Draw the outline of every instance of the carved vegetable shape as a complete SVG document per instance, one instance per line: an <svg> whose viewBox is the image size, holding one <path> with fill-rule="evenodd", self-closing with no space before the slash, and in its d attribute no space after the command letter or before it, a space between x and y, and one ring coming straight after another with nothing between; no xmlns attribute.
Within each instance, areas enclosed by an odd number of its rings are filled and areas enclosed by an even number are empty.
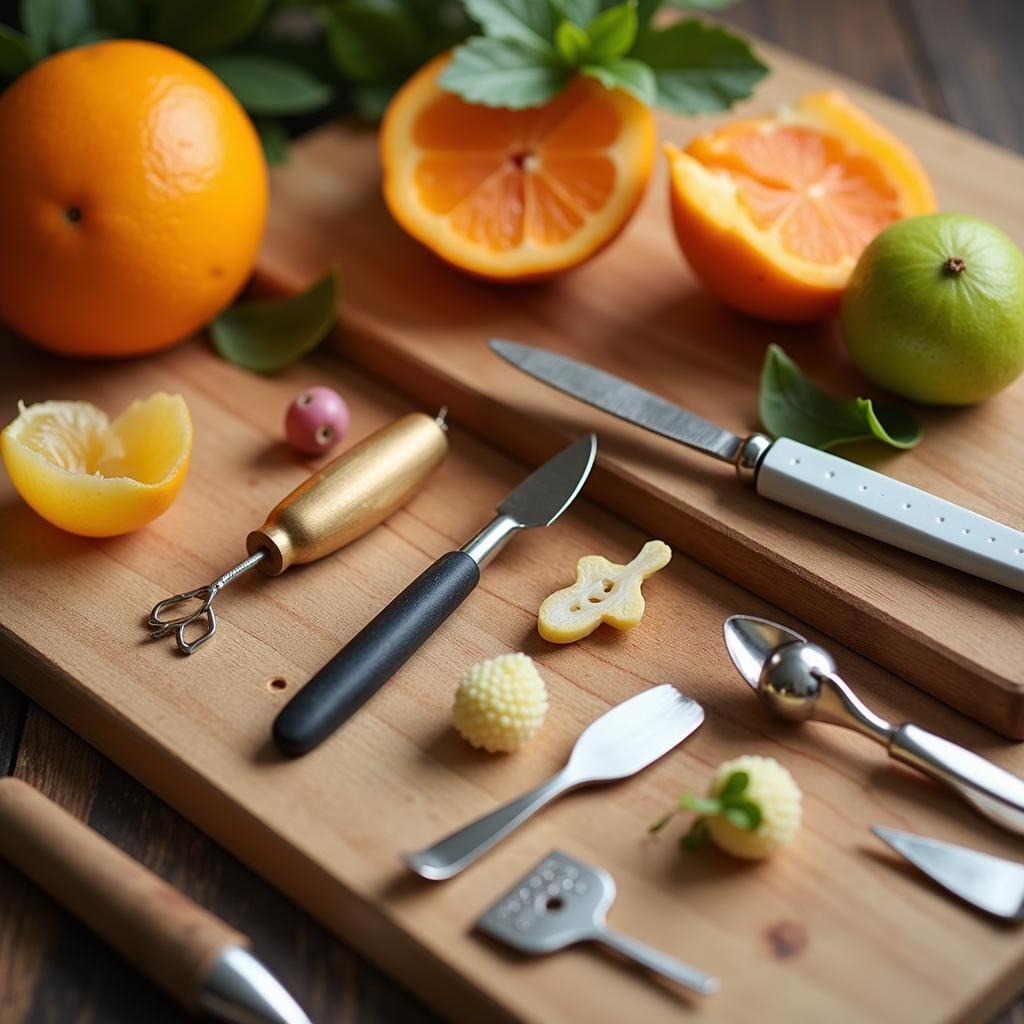
<svg viewBox="0 0 1024 1024"><path fill-rule="evenodd" d="M550 595L541 605L538 615L538 630L543 638L553 643L569 643L589 635L603 622L621 630L627 630L638 624L645 612L645 602L640 588L644 580L668 564L672 553L668 545L658 539L647 542L635 558L626 565L615 564L599 554L586 556L578 560L576 583Z"/></svg>

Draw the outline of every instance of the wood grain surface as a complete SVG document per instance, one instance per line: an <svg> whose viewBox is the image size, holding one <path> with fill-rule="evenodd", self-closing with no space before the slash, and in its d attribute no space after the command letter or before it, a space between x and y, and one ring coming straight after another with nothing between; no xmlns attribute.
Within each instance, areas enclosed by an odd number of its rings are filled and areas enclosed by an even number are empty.
<svg viewBox="0 0 1024 1024"><path fill-rule="evenodd" d="M343 355L429 407L446 402L455 421L533 464L569 438L595 428L603 444L590 493L608 508L811 623L1005 735L1024 739L1024 595L771 504L737 481L732 470L581 404L526 377L493 355L485 343L493 336L527 342L584 360L649 388L712 421L742 434L757 431L757 386L767 344L779 342L818 383L834 394L880 396L845 354L834 326L783 329L732 313L710 297L682 263L670 225L665 161L660 159L649 192L621 239L587 265L550 284L512 289L476 281L446 266L396 227L379 196L380 171L375 136L334 124L311 134L296 146L290 165L273 175L274 204L258 272L286 289L304 288L335 264L345 282L339 343ZM994 399L968 410L917 409L927 440L910 453L871 444L841 454L1018 529L1024 529L1024 459L1020 450L1006 450L1024 411L1024 379ZM767 51L774 73L744 110L773 108L811 90L842 86L913 148L934 180L941 206L989 217L1024 245L1024 210L1016 183L1024 178L1024 160L776 51ZM660 138L683 142L722 118L686 119L659 114Z"/></svg>
<svg viewBox="0 0 1024 1024"><path fill-rule="evenodd" d="M472 535L526 470L456 428L449 457L421 493L377 530L327 559L271 579L246 577L220 595L218 636L196 656L183 659L169 642L147 642L142 620L154 599L215 576L242 554L244 534L310 468L275 441L288 398L315 380L328 380L348 396L355 426L351 443L407 409L407 405L325 353L273 379L253 379L195 341L160 356L112 367L57 360L10 341L4 358L27 401L68 389L111 410L159 386L183 393L190 406L198 438L186 487L172 509L143 532L99 543L51 529L0 486L1 652L17 685L340 934L454 1020L620 1021L627 1010L654 1024L689 1011L685 1000L586 949L528 962L505 954L472 933L472 922L504 888L553 847L607 866L619 885L613 925L722 976L724 991L699 1009L707 1021L744 1022L753 999L768 999L787 1020L875 1021L894 1013L923 1023L988 1016L1024 982L1024 935L965 912L877 847L866 829L875 820L1012 854L1015 844L930 783L886 763L884 752L840 729L786 727L766 714L724 655L720 625L736 610L795 620L682 555L646 584L648 610L642 626L624 636L606 629L579 644L554 647L536 637L536 609L544 596L571 580L577 557L596 550L624 563L648 536L583 500L553 528L519 536L486 571L481 587L371 703L312 755L283 761L269 743L269 727L282 702L383 604L436 557ZM690 741L633 780L566 798L458 879L434 886L408 875L399 858L553 773L584 726L612 703L668 680L704 704L708 721ZM808 820L795 849L753 869L713 854L681 858L673 831L652 841L645 829L683 788L701 788L716 764L743 751L777 755L793 770L806 794ZM534 655L552 690L550 721L525 751L515 757L492 757L469 749L449 727L456 678L467 664L513 649ZM1024 771L1024 754L863 659L831 643L843 672L882 715L919 722ZM13 400L9 383L0 385L0 402Z"/></svg>
<svg viewBox="0 0 1024 1024"><path fill-rule="evenodd" d="M258 952L318 1020L421 1023L435 1018L419 1003L155 797L10 686L0 683L0 772L13 772L36 783L139 859L254 938ZM1017 42L1022 36L1024 8L1013 0L981 0L968 6L953 0L835 0L826 5L813 0L758 0L727 11L726 20L1010 147L1024 147L1024 124L1018 116L1023 87ZM0 1020L15 1022L169 1022L183 1019L179 1011L152 986L9 867L0 862ZM1000 1024L1024 1022L1022 1003L1002 1014ZM959 928L952 928L947 941L959 943ZM949 31L950 17L958 19L956 31Z"/></svg>

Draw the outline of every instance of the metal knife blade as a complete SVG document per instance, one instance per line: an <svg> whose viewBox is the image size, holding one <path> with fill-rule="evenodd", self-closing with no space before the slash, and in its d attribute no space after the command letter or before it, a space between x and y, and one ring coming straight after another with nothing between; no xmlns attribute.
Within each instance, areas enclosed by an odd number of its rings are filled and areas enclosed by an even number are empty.
<svg viewBox="0 0 1024 1024"><path fill-rule="evenodd" d="M489 344L492 351L527 374L571 396L628 422L729 463L735 463L744 442L743 438L641 387L576 360L527 345L502 339L492 339Z"/></svg>
<svg viewBox="0 0 1024 1024"><path fill-rule="evenodd" d="M872 832L940 885L968 903L993 915L1013 920L1024 920L1024 865L985 853L927 837L874 825Z"/></svg>
<svg viewBox="0 0 1024 1024"><path fill-rule="evenodd" d="M539 467L498 505L498 513L512 517L521 527L540 527L550 525L568 508L584 485L594 464L597 448L597 435L590 433L564 449Z"/></svg>

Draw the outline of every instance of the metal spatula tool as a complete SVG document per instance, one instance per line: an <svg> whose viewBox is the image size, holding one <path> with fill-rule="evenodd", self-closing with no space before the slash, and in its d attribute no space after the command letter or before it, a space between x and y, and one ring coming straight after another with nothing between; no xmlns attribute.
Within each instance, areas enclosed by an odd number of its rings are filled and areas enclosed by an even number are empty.
<svg viewBox="0 0 1024 1024"><path fill-rule="evenodd" d="M945 889L974 906L993 915L1011 920L1024 920L1024 865L1016 862L950 843L881 826L873 825L872 832Z"/></svg>
<svg viewBox="0 0 1024 1024"><path fill-rule="evenodd" d="M613 707L591 723L577 739L567 764L552 777L533 790L461 828L428 848L405 856L407 865L423 877L432 880L447 880L462 871L548 803L567 791L586 784L612 781L628 777L642 770L682 742L704 721L704 711L700 704L682 694L672 685L664 684L644 691Z"/></svg>
<svg viewBox="0 0 1024 1024"><path fill-rule="evenodd" d="M583 942L597 942L609 947L640 965L702 995L714 994L721 987L718 979L609 928L606 923L606 915L616 896L616 886L610 874L602 868L579 861L555 849L521 879L477 921L477 927L489 936L525 953L546 954Z"/></svg>

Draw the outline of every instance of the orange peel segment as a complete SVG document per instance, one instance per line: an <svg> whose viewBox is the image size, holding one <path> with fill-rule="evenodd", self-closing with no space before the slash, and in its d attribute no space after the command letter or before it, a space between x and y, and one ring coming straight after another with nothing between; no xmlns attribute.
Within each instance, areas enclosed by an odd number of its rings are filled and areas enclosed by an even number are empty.
<svg viewBox="0 0 1024 1024"><path fill-rule="evenodd" d="M136 400L112 422L102 410L88 402L53 400L26 406L19 402L19 416L0 433L0 450L9 475L18 493L43 519L69 532L90 537L112 536L136 530L162 514L176 498L187 474L193 437L192 421L183 397L158 392L143 400Z"/></svg>
<svg viewBox="0 0 1024 1024"><path fill-rule="evenodd" d="M427 64L400 90L389 107L380 130L385 202L399 225L447 262L472 274L493 280L520 281L547 277L582 263L613 239L627 223L643 195L653 164L656 136L653 116L644 105L620 90L608 90L590 78L578 77L545 106L523 110L494 109L469 103L439 88L437 80L450 59L446 54Z"/></svg>
<svg viewBox="0 0 1024 1024"><path fill-rule="evenodd" d="M807 95L772 117L740 119L693 140L684 150L666 144L674 227L682 250L698 278L722 301L751 315L782 322L809 322L832 316L861 252L884 227L896 220L935 209L933 186L916 157L903 143L840 92L832 91Z"/></svg>

